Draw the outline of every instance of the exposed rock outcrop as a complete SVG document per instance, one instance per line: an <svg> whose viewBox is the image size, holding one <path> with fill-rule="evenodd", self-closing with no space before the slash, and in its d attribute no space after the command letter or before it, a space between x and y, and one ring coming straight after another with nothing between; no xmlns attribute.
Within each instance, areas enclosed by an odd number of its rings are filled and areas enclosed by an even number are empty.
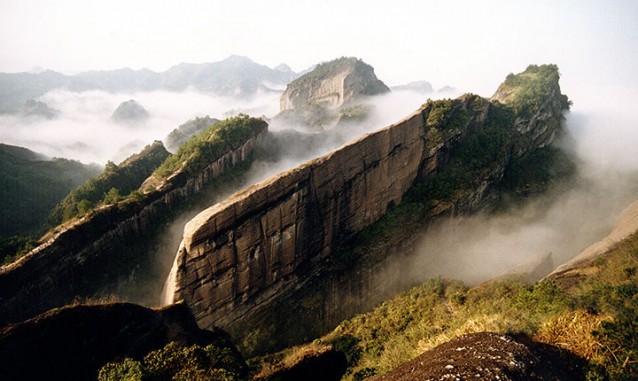
<svg viewBox="0 0 638 381"><path fill-rule="evenodd" d="M326 269L326 263L356 234L377 220L392 206L401 203L407 191L417 182L424 183L447 165L452 150L473 130L479 130L494 122L492 114L498 115L499 106L477 96L467 95L454 101L439 103L431 102L400 122L365 136L327 155L248 188L202 212L187 224L177 258L176 289L174 300L184 300L191 306L198 321L204 327L215 325L230 326L270 304L274 300L282 300ZM521 116L508 128L512 135L497 152L497 157L481 175L475 188L448 202L435 205L430 212L433 217L453 209L470 211L479 208L501 178L509 161L550 143L559 129L565 105L556 80L534 114L525 117ZM323 295L328 313L333 318L345 318L332 313L343 306L330 304L336 300L332 295ZM354 283L368 281L364 279L353 279ZM332 292L340 293L335 283Z"/></svg>
<svg viewBox="0 0 638 381"><path fill-rule="evenodd" d="M196 344L201 345L214 344L223 348L227 348L239 358L241 357L225 332L218 329L207 331L199 329L189 309L183 303L157 310L149 309L137 305L124 303L101 305L78 305L52 310L29 320L0 329L0 350L3 380L32 380L53 379L96 380L99 368L109 362L126 357L138 359L150 352L161 348L173 341L188 345Z"/></svg>
<svg viewBox="0 0 638 381"><path fill-rule="evenodd" d="M339 119L338 109L348 105L367 96L382 94L391 90L377 78L372 67L359 59L342 57L342 58L320 64L313 70L290 83L280 98L280 105L281 113L279 117L313 126L323 126L333 124Z"/></svg>
<svg viewBox="0 0 638 381"><path fill-rule="evenodd" d="M131 278L148 270L141 271L138 267L144 258L142 249L171 214L178 210L199 194L214 180L223 174L250 159L258 140L267 130L267 123L261 120L255 133L236 147L227 147L228 151L209 163L196 173L190 173L183 168L162 179L151 177L152 181L141 186L143 197L101 207L81 217L61 225L36 248L15 262L0 268L0 303L3 307L0 311L0 325L29 318L49 309L67 304L77 297L89 297L116 291L118 282ZM156 300L161 296L157 293Z"/></svg>
<svg viewBox="0 0 638 381"><path fill-rule="evenodd" d="M343 57L339 59L317 65L315 69L290 83L281 97L280 104L280 110L293 110L313 105L336 108L342 106L351 100L363 96L378 95L391 90L377 78L372 67L361 60L352 57L348 58Z"/></svg>
<svg viewBox="0 0 638 381"><path fill-rule="evenodd" d="M583 367L585 361L563 350L543 344L519 340L511 336L487 332L482 332L463 336L434 348L384 375L371 378L370 381L409 381L432 380L488 380L521 381L533 380L540 381L551 381L584 380Z"/></svg>

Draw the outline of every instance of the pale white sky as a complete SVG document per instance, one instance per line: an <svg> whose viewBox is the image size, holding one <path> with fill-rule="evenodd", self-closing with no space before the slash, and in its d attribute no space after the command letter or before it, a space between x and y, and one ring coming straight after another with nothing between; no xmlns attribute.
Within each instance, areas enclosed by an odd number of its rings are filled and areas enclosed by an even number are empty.
<svg viewBox="0 0 638 381"><path fill-rule="evenodd" d="M280 0L259 1L157 0L0 0L0 72L27 71L37 66L68 72L94 69L137 68L146 67L160 72L180 62L211 62L221 60L232 54L244 55L271 67L283 62L298 71L317 63L344 55L361 57L374 67L379 78L391 85L424 79L437 86L450 85L486 96L490 95L509 72L521 71L530 63L557 63L562 70L564 91L569 93L569 88L616 86L638 89L638 1L533 0L408 1Z"/></svg>

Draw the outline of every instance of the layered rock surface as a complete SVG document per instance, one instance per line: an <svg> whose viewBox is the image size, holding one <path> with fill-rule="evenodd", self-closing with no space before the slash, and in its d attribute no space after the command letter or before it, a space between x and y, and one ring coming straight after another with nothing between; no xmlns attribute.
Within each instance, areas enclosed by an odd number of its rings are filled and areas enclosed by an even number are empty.
<svg viewBox="0 0 638 381"><path fill-rule="evenodd" d="M377 78L372 67L359 59L342 57L338 59L317 65L313 70L290 83L280 98L280 108L281 112L278 117L293 123L299 123L315 127L323 127L335 125L342 119L354 118L363 119L368 111L355 103L367 97L382 94L391 90Z"/></svg>
<svg viewBox="0 0 638 381"><path fill-rule="evenodd" d="M164 180L152 177L140 187L144 194L142 200L129 200L123 203L102 206L88 214L60 226L46 237L45 241L29 253L15 262L0 268L0 324L24 320L54 307L58 307L71 302L77 297L90 297L97 294L110 293L117 289L119 282L135 277L144 256L142 248L172 213L201 192L215 179L249 159L261 135L267 132L267 124L262 121L259 131L234 149L229 150L214 161L208 163L196 175L180 169ZM154 297L159 300L159 293Z"/></svg>
<svg viewBox="0 0 638 381"><path fill-rule="evenodd" d="M187 224L175 264L176 278L174 300L185 300L193 310L198 321L204 328L215 325L230 326L278 300L284 300L326 268L326 261L335 256L350 238L380 218L391 206L401 203L406 193L417 181L426 182L449 162L452 149L472 130L485 128L490 116L499 106L477 96L468 95L454 101L450 114L444 114L443 120L450 119L453 112L461 112L465 117L439 131L428 122L434 114L433 104L428 103L412 115L395 124L365 136L327 155L253 186L204 211ZM561 124L561 113L567 106L556 81L534 114L518 117L511 127L514 136L506 143L499 157L483 175L477 187L449 203L436 206L431 214L436 215L454 208L473 210L479 207L501 178L509 161L537 148L551 143ZM337 301L340 290L336 282L322 298L326 302L318 310L343 308L337 305L327 306ZM368 283L367 276L357 273L351 283ZM346 317L330 312L331 318L340 319Z"/></svg>
<svg viewBox="0 0 638 381"><path fill-rule="evenodd" d="M354 98L380 94L391 91L388 87L375 76L374 70L371 66L358 59L346 57L320 64L311 72L306 74L290 83L281 97L280 104L280 110L293 110L313 105L336 108L342 106Z"/></svg>

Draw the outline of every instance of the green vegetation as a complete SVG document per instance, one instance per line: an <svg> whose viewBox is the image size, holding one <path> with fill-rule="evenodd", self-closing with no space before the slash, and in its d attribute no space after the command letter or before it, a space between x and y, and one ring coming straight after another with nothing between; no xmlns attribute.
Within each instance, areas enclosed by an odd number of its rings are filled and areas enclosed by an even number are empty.
<svg viewBox="0 0 638 381"><path fill-rule="evenodd" d="M71 191L53 210L48 221L50 226L55 226L74 217L81 215L100 205L116 203L121 200L124 196L136 191L142 183L169 155L160 141L146 147L138 154L131 156L119 165L109 161L106 165L102 174L89 180L81 186Z"/></svg>
<svg viewBox="0 0 638 381"><path fill-rule="evenodd" d="M221 157L225 153L238 147L264 130L266 122L258 118L254 118L241 114L240 115L226 119L213 125L181 146L175 154L170 156L153 174L159 177L164 178L183 170L191 174L195 174L202 170L205 166Z"/></svg>
<svg viewBox="0 0 638 381"><path fill-rule="evenodd" d="M566 179L573 175L575 171L575 165L565 152L557 148L551 146L547 146L536 150L519 160L512 162L506 170L500 188L504 191L520 197L526 197L530 195L543 193L551 184L560 179Z"/></svg>
<svg viewBox="0 0 638 381"><path fill-rule="evenodd" d="M367 119L371 112L371 107L367 105L359 104L361 105L353 105L348 107L340 108L339 113L340 121L349 121L356 122L360 123Z"/></svg>
<svg viewBox="0 0 638 381"><path fill-rule="evenodd" d="M292 110L284 110L277 115L277 118L284 120L290 123L301 123L313 127L319 127L331 124L337 120L338 114L332 110L320 106L318 105L310 104L303 107Z"/></svg>
<svg viewBox="0 0 638 381"><path fill-rule="evenodd" d="M505 82L501 85L497 91L497 96L502 101L512 106L517 113L521 113L526 115L530 115L538 111L551 92L558 87L558 83L560 75L557 66L553 64L547 65L529 65L525 71L515 75L511 73L507 76ZM564 107L569 107L569 102L566 96L563 96Z"/></svg>
<svg viewBox="0 0 638 381"><path fill-rule="evenodd" d="M193 136L201 132L219 121L219 120L206 116L204 117L197 117L184 123L169 133L165 140L166 148L172 151L176 150L179 146L187 141Z"/></svg>
<svg viewBox="0 0 638 381"><path fill-rule="evenodd" d="M354 57L341 57L331 61L320 63L311 71L296 79L289 84L289 86L296 87L301 87L312 81L319 81L328 78L343 68L355 65L359 60Z"/></svg>
<svg viewBox="0 0 638 381"><path fill-rule="evenodd" d="M559 346L591 361L587 376L589 380L635 380L638 374L638 232L615 247L605 259L596 261L583 271L590 275L582 281L568 287L549 280L530 285L516 279L496 281L470 288L459 282L437 278L428 281L383 303L372 312L360 315L344 322L327 335L308 345L315 348L331 346L344 352L349 362L347 380L360 380L365 376L384 373L436 346L467 333L490 331L525 335L539 341ZM285 363L299 351L304 351L302 347L266 357L263 366L276 367L272 362Z"/></svg>
<svg viewBox="0 0 638 381"><path fill-rule="evenodd" d="M388 210L384 216L357 234L346 247L332 257L332 271L344 271L354 266L364 253L366 257L374 257L371 251L383 252L383 248L391 247L401 242L405 236L419 229L437 205L451 202L468 190L476 188L486 177L493 168L495 163L503 161L508 148L512 142L512 133L514 114L508 107L497 104L491 106L486 126L482 128L472 128L461 142L451 150L449 163L445 164L440 171L429 178L418 182L407 192L402 202ZM430 101L430 112L425 120L429 120L433 110L445 109L449 113L458 115L455 117L445 117L436 110L430 130L438 132L457 122L461 116L464 124L468 122L469 118L460 100ZM476 96L467 96L466 105L474 109L479 103Z"/></svg>
<svg viewBox="0 0 638 381"><path fill-rule="evenodd" d="M33 244L34 238L44 230L43 223L54 206L72 189L98 173L100 169L96 166L83 165L79 162L65 159L48 159L24 148L0 144L0 217L0 260L7 262L11 261L16 253L26 252Z"/></svg>
<svg viewBox="0 0 638 381"><path fill-rule="evenodd" d="M229 348L211 344L203 347L199 345L186 346L175 342L171 342L161 349L151 352L144 357L142 361L138 361L128 358L121 361L107 364L100 369L98 377L99 381L196 381L233 381L246 379L246 368L245 363L239 354Z"/></svg>
<svg viewBox="0 0 638 381"><path fill-rule="evenodd" d="M434 128L440 130L461 128L467 122L468 118L467 111L463 109L463 102L460 100L442 99L444 100L428 100L426 106L429 111L426 120L427 127Z"/></svg>

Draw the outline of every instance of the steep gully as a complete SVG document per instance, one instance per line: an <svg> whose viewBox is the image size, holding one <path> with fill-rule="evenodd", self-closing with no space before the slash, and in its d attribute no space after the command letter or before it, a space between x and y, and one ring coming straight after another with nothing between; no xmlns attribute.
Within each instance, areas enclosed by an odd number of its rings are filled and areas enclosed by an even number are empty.
<svg viewBox="0 0 638 381"><path fill-rule="evenodd" d="M201 327L222 326L244 339L272 340L276 331L287 332L292 341L304 339L359 311L406 286L400 284L382 285L374 280L410 249L413 239L383 252L379 261L338 274L329 271L330 262L355 234L379 219L391 206L399 204L415 181L426 181L443 168L450 159L450 152L473 129L485 128L490 114L497 106L486 99L468 95L460 99L461 106L470 117L461 125L439 134L426 124L430 106L426 105L400 122L365 136L333 152L243 190L202 212L187 224L171 275L176 282L167 286L166 302L184 300L191 307ZM513 126L514 136L504 152L483 177L480 185L449 203L442 203L430 210L431 217L448 214L452 211L467 212L479 209L502 177L508 163L535 149L551 143L561 126L562 111L567 107L557 85L536 113L527 118L518 118Z"/></svg>

